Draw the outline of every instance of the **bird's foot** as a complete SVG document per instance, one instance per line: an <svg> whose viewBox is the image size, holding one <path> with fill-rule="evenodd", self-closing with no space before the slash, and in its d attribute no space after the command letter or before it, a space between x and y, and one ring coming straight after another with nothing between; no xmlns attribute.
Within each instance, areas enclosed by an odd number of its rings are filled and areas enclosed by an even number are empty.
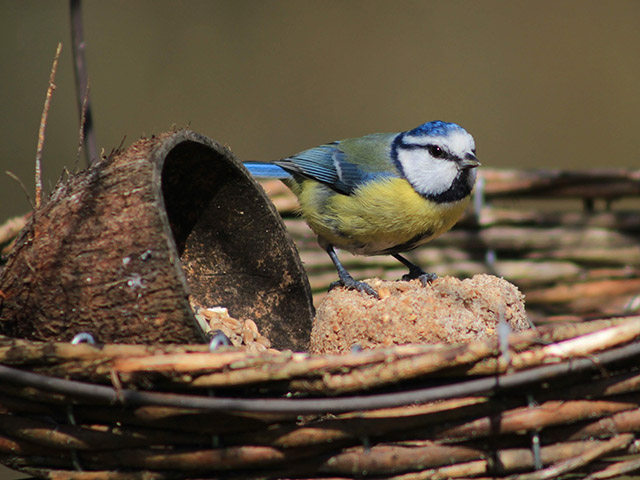
<svg viewBox="0 0 640 480"><path fill-rule="evenodd" d="M399 254L393 254L391 255L404 265L409 268L409 272L407 274L403 275L401 279L404 281L409 281L415 279L420 279L423 286L429 284L434 281L437 277L437 275L432 273L427 273L419 266L413 263Z"/></svg>
<svg viewBox="0 0 640 480"><path fill-rule="evenodd" d="M333 245L329 245L325 248L335 266L339 277L338 281L334 282L330 285L329 290L339 286L365 293L377 299L380 298L376 290L368 284L364 282L355 280L346 270L338 258Z"/></svg>
<svg viewBox="0 0 640 480"><path fill-rule="evenodd" d="M376 290L368 284L366 282L358 281L349 276L341 279L330 284L329 289L330 290L337 287L343 287L347 289L354 290L365 293L379 300L379 296Z"/></svg>
<svg viewBox="0 0 640 480"><path fill-rule="evenodd" d="M438 278L436 274L432 273L428 273L423 270L419 267L416 266L416 268L411 268L409 272L401 277L403 281L409 281L414 279L418 279L421 281L422 285L426 287L427 285L431 283Z"/></svg>

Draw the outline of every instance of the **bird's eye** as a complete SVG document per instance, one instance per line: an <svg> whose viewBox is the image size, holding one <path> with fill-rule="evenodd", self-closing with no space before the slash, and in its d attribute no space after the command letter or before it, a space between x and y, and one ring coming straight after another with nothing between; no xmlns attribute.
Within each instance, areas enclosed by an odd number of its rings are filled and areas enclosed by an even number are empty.
<svg viewBox="0 0 640 480"><path fill-rule="evenodd" d="M435 145L429 145L427 148L431 156L435 158L442 158L446 156L446 152L439 146Z"/></svg>

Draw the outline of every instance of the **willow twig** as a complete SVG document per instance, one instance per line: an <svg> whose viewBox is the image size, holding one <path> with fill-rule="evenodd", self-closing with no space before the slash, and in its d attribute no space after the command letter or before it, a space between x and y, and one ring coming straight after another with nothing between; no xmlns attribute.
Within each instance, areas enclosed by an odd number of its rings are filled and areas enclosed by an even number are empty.
<svg viewBox="0 0 640 480"><path fill-rule="evenodd" d="M36 155L35 170L35 209L39 208L41 204L42 190L42 166L41 168L43 150L45 138L45 134L46 126L51 99L53 92L56 88L55 83L55 79L59 57L61 52L62 44L58 43L50 74L48 86L39 129Z"/></svg>
<svg viewBox="0 0 640 480"><path fill-rule="evenodd" d="M461 439L483 438L492 435L504 435L521 431L545 428L554 425L572 423L582 420L609 416L614 413L638 409L638 403L629 401L575 400L570 401L560 400L546 402L536 407L521 407L501 413L499 423L496 427L496 419L492 416L488 416L465 423L451 427L441 428L434 434L434 438Z"/></svg>
<svg viewBox="0 0 640 480"><path fill-rule="evenodd" d="M600 328L605 326L599 321L575 325L570 324L564 327L557 327L551 331L555 334L559 333L563 330L569 330L578 327L577 333L582 329L582 335L567 339L556 336L553 343L533 350L528 350L511 355L508 363L502 358L492 358L482 363L476 364L466 372L470 375L488 374L505 372L508 368L520 370L542 364L581 357L587 357L595 352L602 351L623 344L640 337L640 316L624 318L623 323L613 324L607 328ZM585 328L590 326L599 328L590 332ZM543 331L542 327L539 331Z"/></svg>
<svg viewBox="0 0 640 480"><path fill-rule="evenodd" d="M637 408L632 410L625 410L612 415L600 418L592 422L584 422L568 427L566 425L555 427L543 432L542 436L545 442L557 440L582 440L592 438L602 438L624 433L631 433L640 431L640 409Z"/></svg>
<svg viewBox="0 0 640 480"><path fill-rule="evenodd" d="M30 475L34 478L50 480L176 480L176 476L175 472L143 471L128 471L128 472L96 470L87 471L67 470L63 470L47 468L29 467L14 465L14 468L19 469L22 473Z"/></svg>
<svg viewBox="0 0 640 480"><path fill-rule="evenodd" d="M599 471L592 474L585 478L585 480L599 480L617 477L640 470L640 458L636 458L630 460L622 461L614 463Z"/></svg>
<svg viewBox="0 0 640 480"><path fill-rule="evenodd" d="M395 445L385 445L375 446L369 449L365 447L357 447L337 454L329 458L320 466L319 471L323 473L350 475L380 475L449 464L466 462L483 458L487 454L479 449L462 446L439 445L428 441L425 446L408 447Z"/></svg>
<svg viewBox="0 0 640 480"><path fill-rule="evenodd" d="M103 452L88 453L82 456L93 463L117 467L127 467L169 470L227 470L262 467L290 461L289 456L281 450L270 447L256 446L232 446L225 448L190 451L168 451L160 452L155 449L132 449L113 452Z"/></svg>
<svg viewBox="0 0 640 480"><path fill-rule="evenodd" d="M557 478L561 475L577 469L589 463L595 459L613 451L621 449L629 445L634 438L633 434L623 434L596 445L578 456L563 461L542 470L533 473L514 475L509 477L505 480L544 480L552 478Z"/></svg>
<svg viewBox="0 0 640 480"><path fill-rule="evenodd" d="M41 367L52 364L60 364L69 361L86 361L87 365L93 362L98 362L102 363L120 358L127 358L144 357L155 354L162 358L161 352L165 354L192 352L204 352L209 350L207 345L158 345L154 346L129 344L111 344L99 346L83 343L74 345L67 342L34 342L0 335L0 362L9 364L18 365L40 364Z"/></svg>
<svg viewBox="0 0 640 480"><path fill-rule="evenodd" d="M36 419L0 414L0 431L4 432L13 438L20 439L45 447L54 448L86 450L115 450L126 448L143 447L156 444L186 445L193 443L205 443L209 437L203 434L197 435L193 433L173 432L160 432L151 429L131 428L121 428L115 431L104 428L89 427L70 425L57 425L55 429L51 429L51 423Z"/></svg>
<svg viewBox="0 0 640 480"><path fill-rule="evenodd" d="M31 456L48 454L53 455L57 453L55 450L39 446L0 434L0 455L24 455Z"/></svg>

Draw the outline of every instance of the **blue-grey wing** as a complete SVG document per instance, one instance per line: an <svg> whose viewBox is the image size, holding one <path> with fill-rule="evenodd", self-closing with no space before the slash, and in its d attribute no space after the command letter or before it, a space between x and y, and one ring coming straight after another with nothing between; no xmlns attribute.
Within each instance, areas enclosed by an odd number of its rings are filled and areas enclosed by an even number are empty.
<svg viewBox="0 0 640 480"><path fill-rule="evenodd" d="M345 152L343 147L348 145L348 141L343 140L304 151L273 163L292 173L323 183L339 193L347 195L352 194L356 188L374 179L384 176L397 175L395 168L388 166L389 160L385 163L380 161L380 155L365 154L355 155L351 152Z"/></svg>
<svg viewBox="0 0 640 480"><path fill-rule="evenodd" d="M336 148L332 145L324 145L301 152L293 156L274 162L277 165L293 174L297 174L307 178L313 179L323 183L330 184L335 183L339 180L338 173L335 168L333 158Z"/></svg>

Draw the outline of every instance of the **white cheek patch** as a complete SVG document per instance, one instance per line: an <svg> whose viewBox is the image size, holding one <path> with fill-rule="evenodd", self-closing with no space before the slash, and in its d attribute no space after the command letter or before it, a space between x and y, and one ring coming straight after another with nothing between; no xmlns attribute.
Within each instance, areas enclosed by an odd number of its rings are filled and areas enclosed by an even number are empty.
<svg viewBox="0 0 640 480"><path fill-rule="evenodd" d="M398 149L398 160L402 166L405 176L417 192L424 195L439 194L444 192L450 188L458 173L457 165L452 161L444 159L434 159L423 149Z"/></svg>

